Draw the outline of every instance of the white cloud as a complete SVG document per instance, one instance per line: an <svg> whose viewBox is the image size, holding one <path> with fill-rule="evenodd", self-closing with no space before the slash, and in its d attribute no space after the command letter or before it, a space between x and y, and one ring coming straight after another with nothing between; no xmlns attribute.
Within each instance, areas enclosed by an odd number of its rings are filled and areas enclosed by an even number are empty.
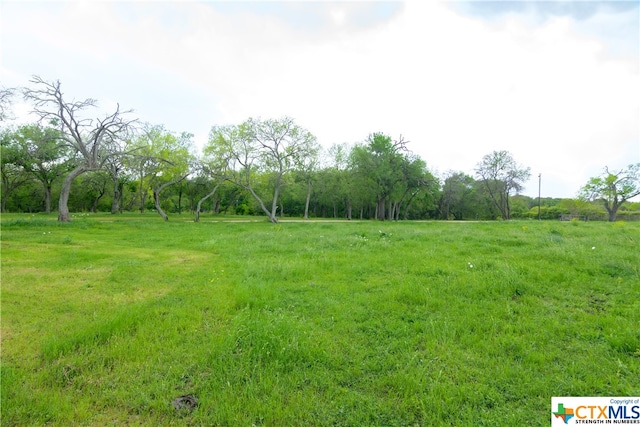
<svg viewBox="0 0 640 427"><path fill-rule="evenodd" d="M263 7L233 9L233 5L213 3L118 3L100 2L54 3L42 8L29 3L3 4L2 35L4 43L0 77L4 85L25 84L30 74L59 79L73 97L93 97L108 102L118 100L124 108L134 108L141 118L177 131L193 131L201 145L213 124L237 123L251 116L274 117L289 115L313 132L323 144L362 141L371 132L380 131L411 140L410 147L437 170L455 169L471 173L482 156L494 150L508 149L520 163L532 167L532 179L526 194L537 194L537 173L543 173L543 195L571 197L589 176L600 172L603 166L619 167L640 160L640 91L637 53L609 55L604 39L592 36L603 21L609 29L618 15L622 26L639 25L626 14L594 15L580 25L590 25L587 36L568 15L538 22L512 13L496 23L456 13L447 3L410 1L380 19L370 12L369 3L286 4L286 14L265 14ZM305 27L304 19L318 15L318 20Z"/></svg>

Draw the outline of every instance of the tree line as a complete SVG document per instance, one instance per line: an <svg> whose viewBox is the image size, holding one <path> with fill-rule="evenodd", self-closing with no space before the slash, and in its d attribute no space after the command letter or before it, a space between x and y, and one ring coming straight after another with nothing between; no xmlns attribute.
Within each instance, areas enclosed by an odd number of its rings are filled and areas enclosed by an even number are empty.
<svg viewBox="0 0 640 427"><path fill-rule="evenodd" d="M440 177L429 170L426 162L410 150L409 143L402 135L395 139L381 132L372 132L363 142L336 144L326 149L320 146L312 133L297 124L293 118L250 118L239 124L212 127L206 144L199 153L189 132L175 133L157 124L141 123L119 107L102 117L92 118L91 113L97 106L97 100L72 101L65 99L60 81L48 81L36 76L28 88L0 90L2 211L53 212L56 198L59 221L69 221L73 211L109 211L113 213L154 210L167 221L169 213L193 213L197 222L203 212L264 216L274 223L284 216L388 220L419 219L505 219L530 217L544 219L565 214L598 218L605 208L608 220L615 220L618 212L631 219L640 206L627 201L640 193L640 164L592 178L582 189L578 200L539 199L518 195L530 175L530 169L517 163L508 151L495 151L484 156L477 164L474 176L453 170ZM38 122L19 126L7 125L12 97L19 93L32 104Z"/></svg>

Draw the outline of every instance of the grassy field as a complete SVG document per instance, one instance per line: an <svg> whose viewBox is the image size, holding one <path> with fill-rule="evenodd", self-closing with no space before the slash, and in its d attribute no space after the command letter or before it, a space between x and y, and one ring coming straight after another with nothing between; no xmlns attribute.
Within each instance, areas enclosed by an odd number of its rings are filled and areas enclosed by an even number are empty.
<svg viewBox="0 0 640 427"><path fill-rule="evenodd" d="M2 323L2 425L139 425L276 426L549 425L552 396L640 396L640 223L567 222L297 222L293 223L189 221L190 217L174 217L166 224L157 216L76 216L71 224L58 224L53 216L2 215ZM195 395L197 408L175 409L171 401L182 395Z"/></svg>

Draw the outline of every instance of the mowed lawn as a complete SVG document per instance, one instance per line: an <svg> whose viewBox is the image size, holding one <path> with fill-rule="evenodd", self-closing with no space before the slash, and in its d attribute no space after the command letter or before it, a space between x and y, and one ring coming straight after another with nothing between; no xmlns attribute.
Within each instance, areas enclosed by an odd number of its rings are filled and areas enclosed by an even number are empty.
<svg viewBox="0 0 640 427"><path fill-rule="evenodd" d="M275 426L550 425L551 396L640 396L640 224L591 222L282 222L227 222L209 218L194 224L189 216L174 216L166 223L156 216L78 216L69 224L58 224L53 216L3 215L1 265L2 425L138 425ZM174 408L173 400L188 394L198 400L196 407Z"/></svg>

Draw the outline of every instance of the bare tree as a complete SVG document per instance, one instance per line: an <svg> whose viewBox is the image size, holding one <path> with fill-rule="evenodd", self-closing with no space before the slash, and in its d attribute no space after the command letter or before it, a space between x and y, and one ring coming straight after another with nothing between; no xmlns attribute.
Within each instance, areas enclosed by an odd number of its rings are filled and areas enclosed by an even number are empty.
<svg viewBox="0 0 640 427"><path fill-rule="evenodd" d="M9 118L10 114L11 104L12 98L16 90L12 88L0 88L0 122L2 122Z"/></svg>
<svg viewBox="0 0 640 427"><path fill-rule="evenodd" d="M62 185L59 202L58 220L62 222L70 221L68 202L71 186L75 178L86 172L101 169L109 158L121 154L117 149L117 140L125 136L134 120L125 120L122 115L129 112L120 112L118 104L116 111L101 119L90 119L81 117L82 112L89 108L97 106L97 101L90 98L83 101L67 101L62 94L60 81L50 82L44 80L38 76L34 76L31 81L36 87L24 89L24 98L34 103L34 111L42 121L54 123L58 125L62 134L61 143L66 145L79 154L80 161L76 167L67 174Z"/></svg>

